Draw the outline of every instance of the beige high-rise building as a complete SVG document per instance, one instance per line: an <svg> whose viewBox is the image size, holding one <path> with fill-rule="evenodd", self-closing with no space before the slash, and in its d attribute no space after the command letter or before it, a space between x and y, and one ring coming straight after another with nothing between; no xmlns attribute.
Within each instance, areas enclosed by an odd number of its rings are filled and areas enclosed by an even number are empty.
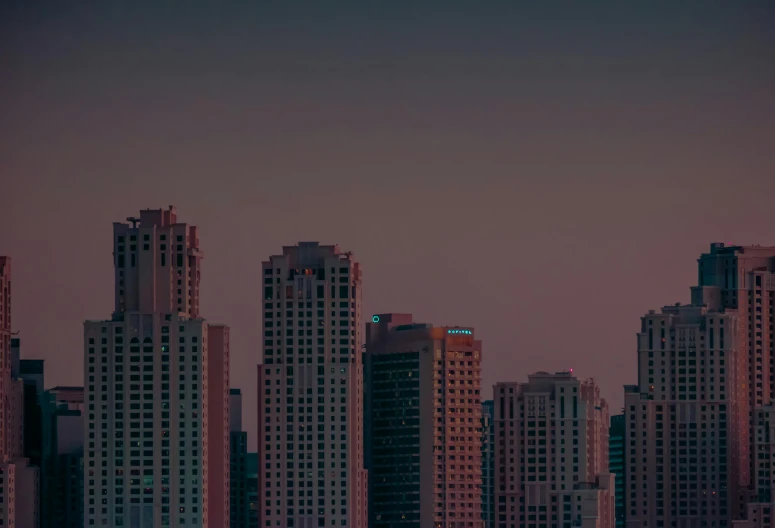
<svg viewBox="0 0 775 528"><path fill-rule="evenodd" d="M374 528L482 528L484 523L482 515L481 370L482 348L471 327L435 327L429 324L414 323L410 314L378 314L366 326L366 351L364 355L365 383L365 423L366 465L369 475L369 527Z"/></svg>
<svg viewBox="0 0 775 528"><path fill-rule="evenodd" d="M770 404L756 409L754 416L755 425L753 438L754 448L752 452L755 463L755 474L753 492L753 497L746 507L745 519L732 522L738 528L770 528L775 525L775 405Z"/></svg>
<svg viewBox="0 0 775 528"><path fill-rule="evenodd" d="M737 346L746 361L747 375L743 377L748 398L740 403L740 412L749 417L747 429L739 432L748 444L742 454L740 478L744 482L750 482L753 490L753 482L756 478L756 462L752 452L754 430L756 426L754 410L775 401L775 333L773 320L775 316L775 247L751 246L726 246L721 243L712 243L708 253L702 254L698 261L698 286L692 289L692 304L706 304L710 310L737 313Z"/></svg>
<svg viewBox="0 0 775 528"><path fill-rule="evenodd" d="M84 322L84 367L86 418L84 445L84 516L86 525L134 528L228 527L228 479L209 476L228 472L228 442L218 442L219 434L228 422L228 327L209 325L199 314L199 293L201 255L197 227L178 222L175 208L164 210L144 210L128 223L114 223L115 309L111 319Z"/></svg>
<svg viewBox="0 0 775 528"><path fill-rule="evenodd" d="M342 252L337 246L322 246L314 241L283 248L282 255L271 256L263 265L263 364L258 366L258 431L260 526L303 528L340 526L365 527L367 515L367 479L363 464L363 405L361 270L351 253Z"/></svg>
<svg viewBox="0 0 775 528"><path fill-rule="evenodd" d="M775 247L727 246L715 242L698 260L698 285L691 288L691 304L665 307L659 314L652 311L642 318L641 331L638 335L638 385L625 387L625 462L627 469L625 508L627 525L664 527L728 526L751 515L758 518L764 508L756 505L762 496L769 496L767 470L760 459L764 443L758 438L763 412L775 396L775 366L773 320L775 313Z"/></svg>
<svg viewBox="0 0 775 528"><path fill-rule="evenodd" d="M608 437L609 421L608 406L594 380L579 380L569 372L551 373L540 372L529 376L527 383L496 383L493 395L495 435L495 514L497 528L578 526L585 528L613 528L615 524L614 476L608 472Z"/></svg>
<svg viewBox="0 0 775 528"><path fill-rule="evenodd" d="M9 459L0 463L0 520L2 528L38 528L40 523L39 486L39 468L30 466L28 459L22 458Z"/></svg>
<svg viewBox="0 0 775 528"><path fill-rule="evenodd" d="M624 462L626 467L625 498L626 523L631 526L719 527L729 524L739 503L739 495L746 482L741 477L747 464L747 416L739 411L748 397L745 388L745 357L738 349L737 318L735 314L714 311L704 303L696 305L664 307L659 315L652 311L643 317L638 338L639 385L625 387L625 425Z"/></svg>

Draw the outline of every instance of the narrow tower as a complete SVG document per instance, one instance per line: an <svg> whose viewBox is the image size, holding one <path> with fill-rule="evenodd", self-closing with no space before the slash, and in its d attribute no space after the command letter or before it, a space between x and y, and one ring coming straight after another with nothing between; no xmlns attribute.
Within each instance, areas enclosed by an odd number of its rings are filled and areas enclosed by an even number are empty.
<svg viewBox="0 0 775 528"><path fill-rule="evenodd" d="M33 527L38 526L40 509L39 498L39 468L32 466L24 454L24 381L20 378L21 370L19 338L12 338L11 313L11 257L0 256L0 526Z"/></svg>
<svg viewBox="0 0 775 528"><path fill-rule="evenodd" d="M228 526L228 480L223 476L228 469L228 327L208 325L199 313L200 250L197 227L178 222L174 207L164 210L144 210L128 223L113 223L113 256L115 271L115 309L110 319L84 322L84 388L87 412L84 442L84 517L88 526L121 526L129 528L186 527Z"/></svg>
<svg viewBox="0 0 775 528"><path fill-rule="evenodd" d="M429 324L414 323L411 314L381 314L373 316L367 328L365 400L366 464L370 480L370 527L375 528L445 528L483 528L482 501L481 343L471 327L435 327Z"/></svg>
<svg viewBox="0 0 775 528"><path fill-rule="evenodd" d="M264 324L263 363L258 369L258 428L260 520L262 526L303 528L339 526L364 527L366 520L366 474L363 468L363 410L361 344L361 268L350 252L341 252L337 246L322 246L314 241L283 248L282 255L272 256L263 263L263 320Z"/></svg>

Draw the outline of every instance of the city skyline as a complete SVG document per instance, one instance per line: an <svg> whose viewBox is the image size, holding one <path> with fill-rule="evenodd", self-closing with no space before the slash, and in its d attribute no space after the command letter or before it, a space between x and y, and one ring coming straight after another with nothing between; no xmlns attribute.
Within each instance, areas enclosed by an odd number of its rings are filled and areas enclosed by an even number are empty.
<svg viewBox="0 0 775 528"><path fill-rule="evenodd" d="M485 526L483 487L493 488L497 528L520 525L614 527L615 479L609 468L609 406L593 377L579 379L572 370L533 372L523 384L505 372L493 388L492 439L487 452L497 471L483 473L484 400L481 389L482 343L471 326L440 326L415 322L411 314L383 313L363 317L363 269L351 250L301 241L262 261L262 360L257 364L258 444L257 486L248 487L247 452L238 446L235 459L229 452L242 421L242 404L229 382L229 326L209 323L200 314L201 249L198 226L179 222L176 208L148 209L113 225L114 309L110 319L84 321L84 402L88 401L88 429L83 429L84 513L89 525L225 526L239 507L230 497L231 466L244 468L235 476L243 499L256 490L259 521L278 526L352 525L389 526L411 522L449 528ZM772 428L772 390L775 247L712 245L697 258L698 275L688 304L675 303L644 314L637 338L637 385L624 384L624 523L646 522L688 528L701 519L719 527L738 519L742 528L770 527ZM36 426L36 406L46 415L43 360L22 359L20 339L11 339L12 291L11 259L3 255L3 347L8 357L2 396L9 454L2 470L15 477L2 492L12 498L6 511L12 518L20 497L28 501L21 511L37 517L41 446L50 446L50 434ZM36 527L30 517L19 528ZM180 474L179 494L172 480Z"/></svg>
<svg viewBox="0 0 775 528"><path fill-rule="evenodd" d="M556 356L550 354L532 362L528 361L527 364L535 364L535 367L513 370L515 375L525 375L543 370L550 371L555 371L572 370L582 376L595 378L596 382L602 386L600 382L601 378L605 379L606 371L592 367L584 366L584 357L577 357L576 361L563 362L558 360ZM603 392L610 395L611 408L617 412L624 409L624 395L621 390L621 378L619 375L612 384L609 379L608 387L604 388ZM248 430L249 448L255 450L255 428L251 418L256 414L252 412L255 407L255 403L248 399L245 404L246 410L246 432ZM492 387L498 382L504 380L491 373L487 378L483 377L482 388L482 401L492 398ZM82 374L78 379L78 373L74 376L67 376L57 377L57 371L52 378L54 379L48 385L76 385L83 384ZM255 385L255 379L252 379L243 372L237 371L230 372L237 375L237 379L241 379L239 374L242 374L242 379L247 378L248 383L237 383L233 386L238 387L242 390L249 391L253 389ZM260 347L254 347L256 352L256 356L250 355L247 357L248 362L254 361L257 363L264 360L260 356ZM52 363L52 358L41 357L33 351L31 354L28 350L26 354L26 359L42 359L47 360L47 363ZM637 383L637 375L635 371L630 371L625 379L628 383ZM631 366L635 367L637 363L635 347L631 347L632 350L625 351L625 353L633 353L630 359ZM26 335L17 329L21 337L25 337L25 342L35 341L38 336L30 335ZM671 306L670 304L666 305L656 304L656 305L643 307L648 310L657 309ZM493 368L493 365L487 366L493 361L483 362L483 372ZM373 310L365 313L371 314L379 312L379 310ZM590 352L585 359L594 359ZM260 295L261 284L258 285L257 295ZM690 299L684 298L682 303L689 303ZM447 326L457 326L457 322L452 322ZM637 325L634 325L634 330L633 334L637 334ZM202 273L207 276L206 265ZM16 280L16 288L19 289L18 280ZM208 253L205 248L202 253ZM696 282L696 279L690 279L691 281ZM734 247L732 243L727 246ZM17 297L22 297L17 292ZM215 321L221 321L217 317ZM766 249L767 246L760 246ZM697 255L703 252L698 251ZM356 257L358 252L354 252ZM697 268L689 265L693 269ZM407 301L407 305L412 303ZM707 248L708 244L703 247ZM368 291L367 287L364 291ZM555 351L559 354L560 351ZM683 297L690 297L686 295Z"/></svg>
<svg viewBox="0 0 775 528"><path fill-rule="evenodd" d="M114 527L126 528L775 528L775 2L433 2L187 2L183 6L140 0L132 3L0 2L0 526L12 528Z"/></svg>
<svg viewBox="0 0 775 528"><path fill-rule="evenodd" d="M370 280L364 291L364 313L411 311L419 320L474 326L487 343L489 355L481 376L487 394L499 370L518 373L573 368L582 376L594 374L614 410L621 409L620 380L632 377L637 320L646 310L689 299L684 286L695 281L694 259L712 243L775 245L771 140L775 133L772 7L743 1L720 5L568 6L560 14L548 6L486 6L412 9L395 2L383 7L254 7L178 10L140 5L125 11L103 6L88 11L65 3L40 13L34 6L0 5L0 78L0 181L0 253L13 256L17 297L14 322L31 358L47 359L52 385L80 384L80 320L102 316L112 307L110 262L102 249L116 215L174 204L203 229L206 253L201 294L211 318L232 325L233 382L247 391L253 387L260 304L256 262L283 245L306 239L353 249ZM246 421L252 428L256 403L247 400Z"/></svg>

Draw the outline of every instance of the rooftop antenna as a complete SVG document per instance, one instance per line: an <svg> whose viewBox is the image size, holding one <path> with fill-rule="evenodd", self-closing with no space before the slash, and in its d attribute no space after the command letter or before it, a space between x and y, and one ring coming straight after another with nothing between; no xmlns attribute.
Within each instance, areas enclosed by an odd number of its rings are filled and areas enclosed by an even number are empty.
<svg viewBox="0 0 775 528"><path fill-rule="evenodd" d="M133 217L127 217L127 219L126 220L132 223L132 227L134 230L137 226L137 224L140 220L139 218Z"/></svg>

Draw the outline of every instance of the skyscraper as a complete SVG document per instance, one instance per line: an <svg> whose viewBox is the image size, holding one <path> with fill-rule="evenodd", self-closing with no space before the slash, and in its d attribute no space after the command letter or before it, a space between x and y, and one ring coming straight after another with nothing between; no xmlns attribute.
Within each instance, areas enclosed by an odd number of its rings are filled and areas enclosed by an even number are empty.
<svg viewBox="0 0 775 528"><path fill-rule="evenodd" d="M494 409L494 404L493 400L483 401L482 408L482 510L484 524L484 528L496 528L495 501L495 444Z"/></svg>
<svg viewBox="0 0 775 528"><path fill-rule="evenodd" d="M740 507L740 496L747 482L748 423L747 414L739 411L747 406L745 354L738 349L737 314L713 310L711 298L693 305L667 306L658 314L653 311L642 317L641 331L638 335L638 385L625 387L626 464L627 522L639 525L690 527L702 522L709 527L728 526Z"/></svg>
<svg viewBox="0 0 775 528"><path fill-rule="evenodd" d="M23 415L24 443L23 447L24 457L29 459L31 465L42 468L42 459L43 425L42 407L44 390L44 360L21 359L19 362L20 366L20 371L19 375L23 383ZM14 338L12 342L18 350L20 346L20 339Z"/></svg>
<svg viewBox="0 0 775 528"><path fill-rule="evenodd" d="M42 446L43 460L41 484L42 492L42 519L41 528L82 528L84 524L83 466L84 440L84 392L83 387L58 386L44 393L43 410L44 421Z"/></svg>
<svg viewBox="0 0 775 528"><path fill-rule="evenodd" d="M261 499L258 494L259 492L259 462L257 453L247 453L245 460L246 486L247 504L247 513L248 517L247 528L259 528L259 511L261 507Z"/></svg>
<svg viewBox="0 0 775 528"><path fill-rule="evenodd" d="M470 327L435 327L429 324L414 323L411 314L378 314L366 326L367 344L364 359L365 368L366 466L369 473L369 524L372 528L425 527L445 528L482 527L482 435L480 382L481 378L481 344Z"/></svg>
<svg viewBox="0 0 775 528"><path fill-rule="evenodd" d="M611 423L609 433L609 472L615 475L615 498L616 526L620 528L625 525L625 518L626 511L625 502L625 483L626 479L625 472L625 418L624 414L611 416Z"/></svg>
<svg viewBox="0 0 775 528"><path fill-rule="evenodd" d="M258 511L259 507L258 486L258 466L257 453L247 453L247 432L243 430L242 419L242 394L240 389L231 388L230 393L230 436L231 440L230 455L231 460L230 473L231 528L258 528Z"/></svg>
<svg viewBox="0 0 775 528"><path fill-rule="evenodd" d="M9 437L11 433L9 391L10 391L11 347L12 332L11 323L11 257L0 256L0 463L9 457Z"/></svg>
<svg viewBox="0 0 775 528"><path fill-rule="evenodd" d="M223 351L224 361L215 361L213 356L209 358L207 371L208 389L208 420L209 430L207 446L207 456L204 460L208 474L208 507L209 511L208 522L211 527L229 527L231 510L229 470L230 466L230 395L228 354L224 351L230 351L230 330L228 326L210 324L208 328L208 346L210 351Z"/></svg>
<svg viewBox="0 0 775 528"><path fill-rule="evenodd" d="M628 455L627 480L629 487L647 477L648 488L635 487L627 509L627 521L670 524L681 527L701 522L708 526L725 526L748 515L759 516L763 509L756 505L763 491L761 482L769 479L761 460L768 443L756 437L763 429L757 421L768 414L760 411L773 401L775 368L773 320L775 313L775 247L731 246L715 243L698 260L698 284L691 288L691 305L665 307L660 315L652 312L643 317L638 342L638 385L625 387L627 437L637 458Z"/></svg>
<svg viewBox="0 0 775 528"><path fill-rule="evenodd" d="M754 449L752 453L756 460L756 470L751 501L747 504L745 515L746 519L734 521L735 528L771 528L775 522L775 471L775 405L769 404L756 409L754 418L755 426L753 438L754 442Z"/></svg>
<svg viewBox="0 0 775 528"><path fill-rule="evenodd" d="M16 499L15 474L15 465L10 462L11 456L10 439L16 434L12 420L11 371L11 259L7 257L0 257L0 474L3 478L0 482L0 521L7 525L15 525Z"/></svg>
<svg viewBox="0 0 775 528"><path fill-rule="evenodd" d="M361 527L365 525L367 494L366 473L363 467L363 410L361 346L361 268L350 253L341 252L337 246L322 246L315 242L302 242L295 246L284 247L282 255L271 256L263 265L264 332L263 363L258 369L258 439L261 509L261 525L300 528L339 526Z"/></svg>
<svg viewBox="0 0 775 528"><path fill-rule="evenodd" d="M85 437L84 515L87 525L136 528L165 527L208 527L208 518L226 520L221 526L228 526L228 491L221 488L228 485L225 476L228 444L218 445L227 418L228 362L228 333L224 326L209 326L199 313L200 253L197 227L178 222L174 207L164 210L145 210L127 223L113 223L113 250L115 273L115 311L110 319L84 322L84 370L87 423ZM218 488L208 481L211 474L222 475L213 479Z"/></svg>
<svg viewBox="0 0 775 528"><path fill-rule="evenodd" d="M709 252L702 254L698 260L698 286L692 289L692 305L705 304L710 311L731 312L736 314L736 346L746 363L747 375L742 376L741 381L747 394L747 401L738 401L739 412L748 418L748 427L737 432L748 444L741 448L740 479L744 486L755 487L757 461L754 452L755 408L772 403L775 399L775 331L772 324L775 314L775 247L751 246L726 246L721 243L712 243ZM743 500L756 498L743 496Z"/></svg>
<svg viewBox="0 0 775 528"><path fill-rule="evenodd" d="M249 510L248 511L246 462L247 452L247 434L242 428L242 395L240 389L231 388L229 397L230 403L230 517L230 528L248 528Z"/></svg>
<svg viewBox="0 0 775 528"><path fill-rule="evenodd" d="M698 284L691 288L691 304L665 307L659 315L652 311L642 318L642 327L638 337L638 385L625 387L627 439L631 445L627 454L627 488L636 495L627 500L627 521L657 523L682 527L701 522L708 526L723 526L761 509L755 505L760 491L762 444L757 438L759 410L771 403L775 392L775 366L773 320L775 313L775 247L727 246L713 242L709 251L698 258ZM646 488L639 486L647 478Z"/></svg>
<svg viewBox="0 0 775 528"><path fill-rule="evenodd" d="M18 339L12 339L11 313L11 259L7 257L0 257L0 526L19 528L37 528L39 521L39 468L29 466L29 460L24 458L24 382L20 377L20 355Z"/></svg>
<svg viewBox="0 0 775 528"><path fill-rule="evenodd" d="M615 525L614 512L614 477L608 471L608 441L609 427L608 404L600 396L599 389L593 380L578 380L569 371L552 374L541 372L529 376L527 383L497 383L494 388L496 457L496 492L497 524L498 528L579 526L585 528L611 528Z"/></svg>

